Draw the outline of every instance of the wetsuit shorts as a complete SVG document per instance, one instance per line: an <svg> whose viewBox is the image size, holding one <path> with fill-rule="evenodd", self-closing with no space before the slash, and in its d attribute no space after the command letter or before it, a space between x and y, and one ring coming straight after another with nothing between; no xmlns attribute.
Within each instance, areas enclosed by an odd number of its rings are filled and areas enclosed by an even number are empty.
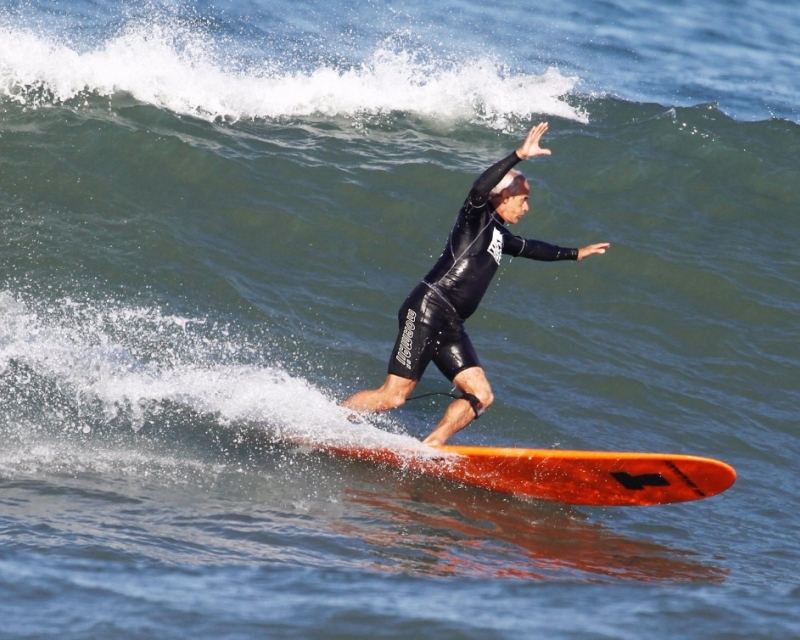
<svg viewBox="0 0 800 640"><path fill-rule="evenodd" d="M450 381L463 370L481 365L473 346L455 309L434 289L422 282L409 295L398 313L399 328L398 337L391 356L388 372L403 378L419 381L431 360Z"/></svg>

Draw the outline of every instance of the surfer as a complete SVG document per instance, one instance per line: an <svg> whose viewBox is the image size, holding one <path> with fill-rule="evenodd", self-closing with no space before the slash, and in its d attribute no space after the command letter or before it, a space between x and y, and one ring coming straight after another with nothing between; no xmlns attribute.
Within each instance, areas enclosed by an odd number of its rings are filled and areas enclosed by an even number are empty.
<svg viewBox="0 0 800 640"><path fill-rule="evenodd" d="M424 442L428 444L441 444L482 414L493 402L492 389L463 324L476 310L499 266L502 254L546 261L569 260L580 261L591 255L605 253L610 243L593 244L577 249L560 247L540 241L513 235L505 226L517 224L529 209L530 186L524 175L513 168L522 160L552 153L539 144L549 125L543 122L533 127L519 148L486 170L475 182L459 212L442 254L432 269L407 297L399 312L399 332L390 360L387 377L381 387L356 393L342 403L344 407L360 412L381 412L399 407L407 400L431 361L463 394L450 404L441 420Z"/></svg>

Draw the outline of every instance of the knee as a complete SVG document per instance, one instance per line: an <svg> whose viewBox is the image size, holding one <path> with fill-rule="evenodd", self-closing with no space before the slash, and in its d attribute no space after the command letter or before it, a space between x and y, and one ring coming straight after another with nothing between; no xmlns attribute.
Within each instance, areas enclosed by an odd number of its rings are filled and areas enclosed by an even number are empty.
<svg viewBox="0 0 800 640"><path fill-rule="evenodd" d="M400 392L390 392L385 395L385 400L388 406L388 409L391 410L396 409L404 405L407 399L407 394Z"/></svg>
<svg viewBox="0 0 800 640"><path fill-rule="evenodd" d="M488 408L494 401L494 397L493 392L488 380L484 380L482 384L476 385L471 392L481 402L484 409Z"/></svg>
<svg viewBox="0 0 800 640"><path fill-rule="evenodd" d="M481 413L485 412L494 402L494 397L493 393L491 389L487 387L485 390L479 390L476 396L479 400L481 404Z"/></svg>
<svg viewBox="0 0 800 640"><path fill-rule="evenodd" d="M483 404L484 408L485 409L492 405L494 401L494 396L491 388L487 388L484 392L481 392L477 394L479 398Z"/></svg>
<svg viewBox="0 0 800 640"><path fill-rule="evenodd" d="M481 416L489 407L494 402L494 397L491 388L488 387L475 390L475 393L464 391L461 398L467 401L471 406L476 418Z"/></svg>
<svg viewBox="0 0 800 640"><path fill-rule="evenodd" d="M469 401L477 417L483 413L494 401L494 397L491 386L483 371L480 367L476 367L465 370L453 379L454 384L466 395L465 399Z"/></svg>
<svg viewBox="0 0 800 640"><path fill-rule="evenodd" d="M399 380L389 379L383 386L381 390L385 405L388 410L395 409L400 407L405 404L406 400L413 390L415 382L403 379Z"/></svg>

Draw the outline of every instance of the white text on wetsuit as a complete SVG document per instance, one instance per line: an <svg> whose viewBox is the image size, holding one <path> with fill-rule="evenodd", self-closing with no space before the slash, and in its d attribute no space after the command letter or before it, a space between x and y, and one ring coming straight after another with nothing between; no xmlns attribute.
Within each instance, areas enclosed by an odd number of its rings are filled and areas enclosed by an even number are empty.
<svg viewBox="0 0 800 640"><path fill-rule="evenodd" d="M493 236L490 244L487 250L494 259L498 265L500 264L502 255L503 245L503 236L497 228L493 228Z"/></svg>
<svg viewBox="0 0 800 640"><path fill-rule="evenodd" d="M415 328L414 322L416 318L416 313L410 308L407 313L406 323L403 332L396 359L407 368L411 370L411 349L413 341L413 335Z"/></svg>

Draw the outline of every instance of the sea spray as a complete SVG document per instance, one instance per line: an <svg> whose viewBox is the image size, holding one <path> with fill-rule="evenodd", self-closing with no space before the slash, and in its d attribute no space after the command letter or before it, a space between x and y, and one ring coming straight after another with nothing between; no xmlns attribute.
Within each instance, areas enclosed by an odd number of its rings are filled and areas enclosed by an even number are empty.
<svg viewBox="0 0 800 640"><path fill-rule="evenodd" d="M215 35L196 22L160 15L149 19L135 18L91 46L78 46L68 39L0 22L0 98L37 108L51 104L80 104L87 96L130 96L139 102L206 120L276 119L315 116L358 118L398 112L429 120L449 122L480 122L500 130L538 114L550 115L580 122L589 120L586 111L569 99L579 78L561 74L555 66L540 74L514 70L488 54L458 60L391 36L374 44L372 51L359 61L306 59L307 52L295 51L288 61L266 51L258 58L230 47L223 36Z"/></svg>
<svg viewBox="0 0 800 640"><path fill-rule="evenodd" d="M114 447L121 441L132 446L134 434L158 424L161 431L176 427L170 439L175 447L188 428L257 434L261 442L329 442L341 444L392 445L415 448L419 442L407 436L383 431L362 420L353 421L328 393L276 363L259 362L247 341L229 329L211 329L205 320L162 313L152 308L77 302L67 299L43 304L6 291L0 294L0 383L2 387L4 423L15 431L20 446L40 451L52 464L59 447L52 447L54 435L59 442L73 441L100 431Z"/></svg>

